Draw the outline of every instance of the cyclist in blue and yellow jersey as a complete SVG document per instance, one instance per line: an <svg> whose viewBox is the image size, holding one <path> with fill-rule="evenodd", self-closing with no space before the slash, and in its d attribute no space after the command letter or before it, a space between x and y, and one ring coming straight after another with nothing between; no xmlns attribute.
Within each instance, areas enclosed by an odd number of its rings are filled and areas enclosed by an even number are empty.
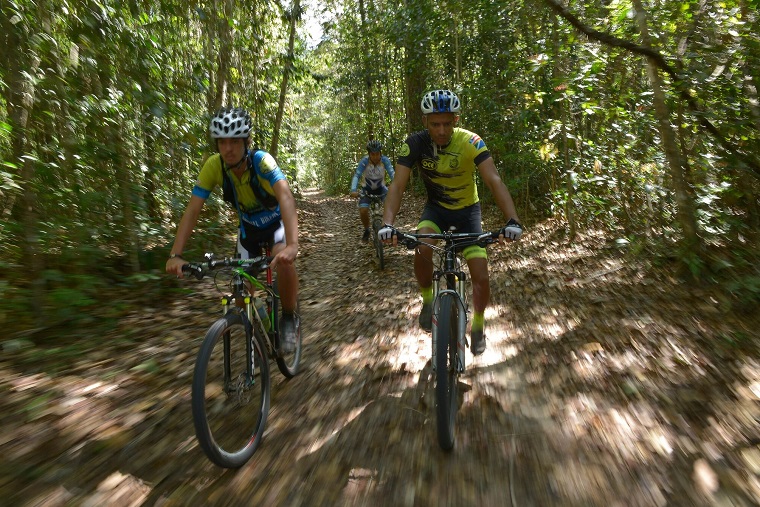
<svg viewBox="0 0 760 507"><path fill-rule="evenodd" d="M493 195L497 204L507 221L501 236L510 240L519 240L522 230L511 195L499 175L493 160L483 140L476 134L456 126L461 108L459 98L452 91L443 89L428 92L422 97L421 105L424 130L409 135L401 148L395 168L395 178L386 198L383 217L385 225L392 225L401 203L401 198L408 182L412 168L418 166L427 192L427 201L418 226L418 233L440 233L455 227L458 232L482 232L480 204L475 179L476 170ZM462 251L469 268L473 289L473 314L471 330L471 349L474 355L481 354L486 349L484 313L490 298L489 278L486 251L483 247L471 246ZM433 276L432 248L416 248L413 271L421 289L423 303L419 319L420 327L428 331L432 328ZM385 227L378 232L380 239L386 242L395 241L391 227Z"/></svg>
<svg viewBox="0 0 760 507"><path fill-rule="evenodd" d="M221 187L224 199L232 206L239 218L238 251L244 259L260 255L265 247L270 246L273 258L270 265L276 273L283 312L280 324L281 346L285 352L292 352L295 348L300 330L299 317L296 313L298 294L298 277L295 265L298 249L298 225L295 201L286 178L274 158L267 152L250 147L251 118L244 109L227 107L217 111L210 123L210 135L216 142L217 153L208 158L202 168L183 216L177 228L176 236L165 271L182 277L182 265L188 263L181 257L206 200L215 188Z"/></svg>
<svg viewBox="0 0 760 507"><path fill-rule="evenodd" d="M380 141L376 140L371 140L367 145L368 155L362 158L357 167L351 183L351 197L358 197L357 186L363 173L365 179L365 183L363 189L365 194L386 196L388 189L385 184L385 177L386 172L392 182L394 175L394 171L390 159L386 156L382 155L382 145ZM364 228L362 240L366 242L370 235L369 212L370 199L365 195L359 199L359 209L361 222Z"/></svg>

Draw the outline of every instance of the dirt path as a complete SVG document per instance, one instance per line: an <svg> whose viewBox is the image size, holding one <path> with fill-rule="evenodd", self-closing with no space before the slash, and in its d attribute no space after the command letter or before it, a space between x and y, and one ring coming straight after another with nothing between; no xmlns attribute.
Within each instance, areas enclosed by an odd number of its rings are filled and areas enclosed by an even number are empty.
<svg viewBox="0 0 760 507"><path fill-rule="evenodd" d="M486 354L470 362L463 382L456 447L450 454L438 449L429 365L429 336L418 329L419 295L411 274L411 254L401 249L387 250L385 272L377 272L370 247L361 242L354 200L309 194L298 204L302 233L299 267L304 334L303 372L289 382L275 371L269 424L262 446L251 461L238 471L220 470L207 461L195 442L188 394L195 353L217 302L209 283L182 282L193 294L175 297L168 308L122 317L112 332L102 338L110 347L70 355L65 367L53 372L37 364L44 352L23 347L4 351L0 364L0 497L13 505L157 505L574 506L755 505L760 492L759 368L753 345L757 337L758 317L725 312L710 294L686 289L652 267L623 261L621 255L590 235L574 246L555 239L552 227L538 227L522 242L491 253L492 307L487 315L489 344ZM413 228L421 205L413 200L403 208L396 225ZM64 356L74 345L69 341L47 349Z"/></svg>

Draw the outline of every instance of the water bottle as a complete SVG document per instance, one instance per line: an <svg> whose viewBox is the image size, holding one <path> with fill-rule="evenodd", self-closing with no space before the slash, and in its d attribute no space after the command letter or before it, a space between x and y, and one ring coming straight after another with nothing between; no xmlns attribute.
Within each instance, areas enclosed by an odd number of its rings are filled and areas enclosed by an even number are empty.
<svg viewBox="0 0 760 507"><path fill-rule="evenodd" d="M267 309L266 300L256 297L254 300L254 305L256 309L261 320L265 330L269 331L270 327L270 320Z"/></svg>

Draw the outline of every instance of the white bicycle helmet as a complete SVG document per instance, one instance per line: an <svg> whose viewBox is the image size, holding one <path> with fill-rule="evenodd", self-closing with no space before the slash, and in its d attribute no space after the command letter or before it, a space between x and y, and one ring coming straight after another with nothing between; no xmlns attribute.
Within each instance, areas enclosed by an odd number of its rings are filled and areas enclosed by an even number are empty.
<svg viewBox="0 0 760 507"><path fill-rule="evenodd" d="M461 106L459 99L455 93L446 89L441 89L428 92L423 96L421 103L421 109L423 114L451 112L452 113L459 113Z"/></svg>
<svg viewBox="0 0 760 507"><path fill-rule="evenodd" d="M221 138L249 138L251 127L251 121L249 113L241 108L234 108L226 107L218 110L212 118L210 124L209 130L212 138L216 139Z"/></svg>

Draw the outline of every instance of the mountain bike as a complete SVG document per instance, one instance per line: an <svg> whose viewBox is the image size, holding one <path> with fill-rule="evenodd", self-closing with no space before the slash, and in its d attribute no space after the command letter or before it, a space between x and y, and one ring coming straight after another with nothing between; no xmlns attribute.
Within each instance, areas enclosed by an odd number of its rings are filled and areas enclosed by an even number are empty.
<svg viewBox="0 0 760 507"><path fill-rule="evenodd" d="M182 270L193 275L199 280L213 271L216 287L222 294L223 316L214 322L207 331L197 356L192 383L192 414L198 442L206 455L216 465L227 468L238 468L248 461L260 444L268 416L271 386L269 360L273 356L284 377L291 378L297 374L300 362L302 342L300 328L294 353L285 354L280 347L279 320L279 291L269 266L272 258L268 255L247 259L227 258L215 259L213 254L207 254L204 261L185 264ZM264 282L256 278L265 273Z"/></svg>
<svg viewBox="0 0 760 507"><path fill-rule="evenodd" d="M378 263L379 269L384 270L384 244L378 237L378 232L383 226L382 213L383 215L383 204L384 196L366 193L367 192L363 189L359 192L360 198L365 197L369 199L370 220L372 232L372 239Z"/></svg>
<svg viewBox="0 0 760 507"><path fill-rule="evenodd" d="M497 241L502 230L482 233L458 233L451 231L435 233L409 234L392 228L400 243L411 249L424 245L433 249L438 255L438 265L433 273L433 289L434 297L432 319L432 363L435 374L435 393L438 443L443 450L453 449L455 438L455 421L458 408L458 377L466 371L465 353L467 348L466 329L468 318L468 298L465 289L466 275L462 269L463 259L461 253L464 248L474 245L484 247ZM443 240L443 245L423 243L422 239Z"/></svg>

